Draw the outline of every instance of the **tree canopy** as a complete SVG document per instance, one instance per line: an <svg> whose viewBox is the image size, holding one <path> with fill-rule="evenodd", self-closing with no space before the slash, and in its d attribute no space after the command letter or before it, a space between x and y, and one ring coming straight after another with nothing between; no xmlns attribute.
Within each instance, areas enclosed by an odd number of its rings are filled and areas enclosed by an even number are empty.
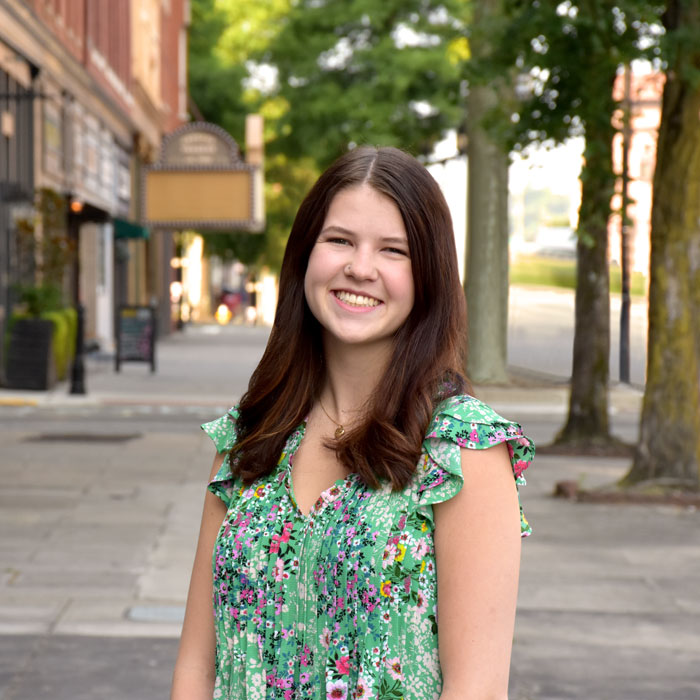
<svg viewBox="0 0 700 700"><path fill-rule="evenodd" d="M354 144L396 145L418 155L427 155L448 128L457 128L463 120L461 64L469 54L455 11L464 12L465 3L452 0L447 4L428 0L192 0L193 18L190 41L190 91L204 117L224 127L239 141L246 112L260 112L265 119L267 227L262 237L254 234L206 235L206 252L236 258L248 263L261 261L277 269L288 230L300 201L320 171Z"/></svg>
<svg viewBox="0 0 700 700"><path fill-rule="evenodd" d="M427 155L446 129L455 127L464 120L460 89L460 63L466 56L466 42L459 36L458 25L443 3L432 0L298 0L282 20L277 37L259 57L260 62L273 66L276 74L276 84L271 93L283 99L288 106L278 121L278 135L271 146L293 157L309 154L322 169L353 144L370 143L399 146L419 155Z"/></svg>

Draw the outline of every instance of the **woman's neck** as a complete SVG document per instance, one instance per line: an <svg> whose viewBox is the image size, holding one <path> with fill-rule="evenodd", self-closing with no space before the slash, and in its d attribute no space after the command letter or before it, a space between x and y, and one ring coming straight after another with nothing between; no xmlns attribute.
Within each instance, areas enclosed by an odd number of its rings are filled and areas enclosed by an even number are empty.
<svg viewBox="0 0 700 700"><path fill-rule="evenodd" d="M339 346L332 342L326 342L324 350L324 361L326 369L326 380L320 396L325 409L338 418L339 422L350 421L360 415L372 396L385 370L392 350L386 345L345 345Z"/></svg>

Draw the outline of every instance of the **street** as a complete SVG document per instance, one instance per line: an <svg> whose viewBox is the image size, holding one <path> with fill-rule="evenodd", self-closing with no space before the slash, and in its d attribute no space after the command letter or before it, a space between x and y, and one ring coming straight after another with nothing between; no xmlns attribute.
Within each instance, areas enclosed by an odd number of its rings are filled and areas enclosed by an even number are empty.
<svg viewBox="0 0 700 700"><path fill-rule="evenodd" d="M158 344L158 371L152 376L146 364L127 364L117 375L108 359L89 359L86 397L69 397L65 383L47 394L0 391L0 558L0 700L150 700L167 697L196 538L204 487L214 448L197 425L223 413L245 390L246 381L264 347L266 328L194 326ZM627 459L544 456L536 458L521 498L535 534L523 543L521 583L512 662L510 700L696 700L700 695L700 528L695 508L577 503L551 498L555 482L572 479L588 488L611 483L626 473ZM507 387L476 387L476 394L516 421L541 445L549 443L565 418L567 387L543 352L528 351L522 329L527 328L527 343L559 338L561 356L566 352L566 312L547 316L548 331L537 332L546 299L541 292L519 292L510 332L524 339L514 356L528 362L515 375L527 378ZM614 433L631 442L636 438L640 391L615 384L611 388L611 419Z"/></svg>
<svg viewBox="0 0 700 700"><path fill-rule="evenodd" d="M511 285L509 297L508 360L510 365L567 378L571 376L574 320L574 290ZM630 383L641 389L644 384L646 358L647 308L646 299L633 298L630 309ZM616 382L619 378L620 295L611 295L610 324L611 328L610 371L611 381Z"/></svg>

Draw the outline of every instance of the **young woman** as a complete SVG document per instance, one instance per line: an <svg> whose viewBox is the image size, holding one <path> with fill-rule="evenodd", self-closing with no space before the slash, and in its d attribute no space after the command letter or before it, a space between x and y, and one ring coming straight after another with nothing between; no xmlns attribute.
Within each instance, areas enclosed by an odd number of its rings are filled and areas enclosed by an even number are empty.
<svg viewBox="0 0 700 700"><path fill-rule="evenodd" d="M217 448L204 510L172 692L173 700L367 699L446 700L506 700L516 602L521 536L530 532L519 506L516 486L535 449L519 428L470 395L463 375L466 317L449 211L436 182L416 160L397 149L361 147L345 154L322 175L301 205L291 231L281 272L278 308L267 348L238 407L203 427Z"/></svg>

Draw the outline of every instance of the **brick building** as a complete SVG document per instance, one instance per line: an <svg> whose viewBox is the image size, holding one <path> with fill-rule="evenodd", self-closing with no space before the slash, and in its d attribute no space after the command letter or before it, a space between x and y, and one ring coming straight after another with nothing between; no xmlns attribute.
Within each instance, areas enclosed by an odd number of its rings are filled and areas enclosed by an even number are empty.
<svg viewBox="0 0 700 700"><path fill-rule="evenodd" d="M31 278L33 272L21 264L17 235L18 222L32 216L38 191L49 191L66 205L65 227L79 244L79 296L86 309L86 338L109 352L114 339L114 308L120 303L154 303L158 306L162 332L169 330L169 292L172 237L167 231L151 237L138 223L141 168L156 158L163 136L186 122L186 32L189 21L189 0L0 0L0 287L0 338L14 304L13 285ZM76 278L68 289L69 296L76 294Z"/></svg>
<svg viewBox="0 0 700 700"><path fill-rule="evenodd" d="M618 75L613 88L613 95L624 106L627 102L629 111L628 157L628 223L631 269L648 275L650 250L651 212L658 129L661 116L661 104L665 77L662 72L648 70L644 64L639 64L627 77L623 72ZM619 262L621 255L621 222L619 216L613 216L610 221L609 230L610 253L612 261ZM620 112L618 126L621 130L615 137L613 144L613 165L616 173L623 175L623 138L622 112ZM613 209L621 208L622 177L619 178L616 196L613 200Z"/></svg>

